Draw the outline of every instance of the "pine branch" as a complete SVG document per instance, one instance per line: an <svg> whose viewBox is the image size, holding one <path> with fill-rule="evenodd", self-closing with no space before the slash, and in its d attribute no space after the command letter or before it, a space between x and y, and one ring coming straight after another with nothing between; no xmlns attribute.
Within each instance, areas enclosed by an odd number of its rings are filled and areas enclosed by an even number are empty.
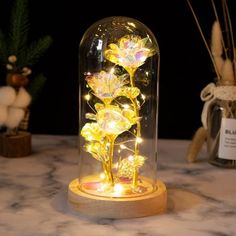
<svg viewBox="0 0 236 236"><path fill-rule="evenodd" d="M10 32L9 37L10 41L9 50L9 54L14 55L18 57L20 57L21 52L25 51L26 49L28 33L29 29L28 14L27 0L15 0L15 4L13 7L10 24Z"/></svg>
<svg viewBox="0 0 236 236"><path fill-rule="evenodd" d="M27 51L26 56L24 63L26 65L31 66L37 62L40 57L44 54L47 49L48 49L52 42L52 38L50 36L46 36L36 41L38 42L33 42L29 47Z"/></svg>
<svg viewBox="0 0 236 236"><path fill-rule="evenodd" d="M31 105L32 104L33 104L38 97L47 79L43 74L40 74L38 75L32 80L30 84L27 88L28 93L29 92L32 97Z"/></svg>

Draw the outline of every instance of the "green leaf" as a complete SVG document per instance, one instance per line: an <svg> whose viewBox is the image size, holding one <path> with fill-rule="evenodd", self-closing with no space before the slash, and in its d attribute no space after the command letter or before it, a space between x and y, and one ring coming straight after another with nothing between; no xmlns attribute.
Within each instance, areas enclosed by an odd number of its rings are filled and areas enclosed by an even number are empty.
<svg viewBox="0 0 236 236"><path fill-rule="evenodd" d="M52 42L52 38L49 36L44 36L44 37L35 42L32 43L29 47L27 51L25 61L25 65L30 66L31 66L37 62L40 57L44 54L51 44Z"/></svg>
<svg viewBox="0 0 236 236"><path fill-rule="evenodd" d="M28 33L29 29L28 14L27 0L15 0L15 3L13 7L12 12L10 24L10 28L9 39L10 39L9 52L10 55L15 55L19 58L21 57L21 53L25 51L26 49ZM18 62L19 64L19 59Z"/></svg>
<svg viewBox="0 0 236 236"><path fill-rule="evenodd" d="M28 85L27 90L30 94L32 98L32 100L31 104L33 104L38 97L47 79L43 74L40 74L38 75L31 81L29 87Z"/></svg>

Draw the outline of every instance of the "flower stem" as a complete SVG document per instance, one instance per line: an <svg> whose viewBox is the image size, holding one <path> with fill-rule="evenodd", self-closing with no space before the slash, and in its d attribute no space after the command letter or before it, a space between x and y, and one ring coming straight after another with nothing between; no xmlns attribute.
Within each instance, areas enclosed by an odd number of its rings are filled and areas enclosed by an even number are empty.
<svg viewBox="0 0 236 236"><path fill-rule="evenodd" d="M136 113L136 117L139 117L139 111L140 109L137 98L133 98L135 99L131 99L132 105L133 103L134 111ZM135 168L133 174L133 178L132 182L133 188L136 188L137 186L138 177L137 168ZM136 124L136 138L141 138L141 125L139 119ZM131 87L135 87L134 76L135 71L131 71L133 72L130 72L130 81ZM135 157L139 155L139 143L137 142L135 142L134 151L134 157Z"/></svg>
<svg viewBox="0 0 236 236"><path fill-rule="evenodd" d="M114 146L115 137L111 135L110 137L109 135L109 156L108 160L106 164L106 172L108 179L108 180L112 187L113 185L114 187L114 179L112 169L113 158Z"/></svg>

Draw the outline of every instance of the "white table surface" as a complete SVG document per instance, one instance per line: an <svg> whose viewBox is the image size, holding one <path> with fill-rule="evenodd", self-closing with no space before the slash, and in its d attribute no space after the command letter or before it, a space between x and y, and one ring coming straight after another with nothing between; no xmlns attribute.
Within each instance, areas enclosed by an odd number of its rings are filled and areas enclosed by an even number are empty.
<svg viewBox="0 0 236 236"><path fill-rule="evenodd" d="M185 158L187 147L190 141L178 140L159 140L158 177L166 184L168 193L168 210L163 214L141 218L116 220L112 219L93 219L70 211L67 202L67 187L70 181L77 177L77 136L63 136L33 135L33 155L22 158L10 158L0 157L0 236L111 236L115 235L124 236L164 236L168 235L189 236L230 236L236 235L236 170L222 169L208 164L205 151L201 152L199 162L192 164L187 163Z"/></svg>

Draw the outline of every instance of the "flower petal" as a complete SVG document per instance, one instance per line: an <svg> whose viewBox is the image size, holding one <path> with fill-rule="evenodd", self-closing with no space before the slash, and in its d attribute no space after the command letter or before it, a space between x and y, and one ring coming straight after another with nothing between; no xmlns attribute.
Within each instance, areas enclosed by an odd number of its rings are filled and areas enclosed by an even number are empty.
<svg viewBox="0 0 236 236"><path fill-rule="evenodd" d="M97 140L95 141L100 141L104 138L104 134L100 128L100 127L97 123L93 122L91 123L86 123L82 129L81 131L81 135L85 138L85 140L90 141Z"/></svg>
<svg viewBox="0 0 236 236"><path fill-rule="evenodd" d="M96 159L103 162L107 161L108 157L107 155L107 151L105 147L102 143L98 142L91 142L85 145L85 150L88 152Z"/></svg>
<svg viewBox="0 0 236 236"><path fill-rule="evenodd" d="M122 114L120 111L113 109L106 108L99 111L98 110L97 117L97 121L100 127L106 134L111 135L118 135L130 129L132 125L132 124L129 120L129 119L122 115Z"/></svg>
<svg viewBox="0 0 236 236"><path fill-rule="evenodd" d="M125 96L125 97L133 99L137 97L140 93L140 92L139 88L135 87L129 87L125 86L121 88L117 91L116 96Z"/></svg>

